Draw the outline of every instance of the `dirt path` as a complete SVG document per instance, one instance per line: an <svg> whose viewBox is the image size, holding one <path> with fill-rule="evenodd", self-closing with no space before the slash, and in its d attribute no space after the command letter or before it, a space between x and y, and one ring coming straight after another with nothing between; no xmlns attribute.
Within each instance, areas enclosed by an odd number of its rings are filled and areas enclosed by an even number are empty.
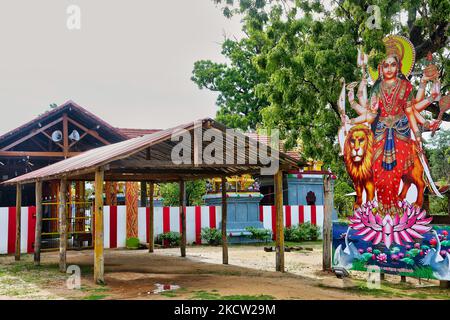
<svg viewBox="0 0 450 320"><path fill-rule="evenodd" d="M337 280L334 275L321 272L321 254L318 248L311 252L286 252L286 261L287 273L282 274L274 272L275 253L265 253L262 247L241 246L229 248L230 265L221 265L221 247L188 247L188 258L179 258L179 249L157 249L153 255L144 250L135 251L121 250L105 250L105 275L106 287L96 286L93 282L92 273L93 251L70 251L68 255L68 265L74 264L80 266L82 273L82 290L70 290L66 288L67 275L59 273L57 267L58 253L46 253L42 255L43 267L36 269L32 267L31 256L24 256L23 261L17 266L12 257L0 257L0 299L135 299L241 299L245 298L256 299L353 299L386 298L386 295L352 289L348 290L326 287ZM156 288L156 284L171 285L179 285L180 289L159 294L152 293ZM400 295L394 298L405 298Z"/></svg>

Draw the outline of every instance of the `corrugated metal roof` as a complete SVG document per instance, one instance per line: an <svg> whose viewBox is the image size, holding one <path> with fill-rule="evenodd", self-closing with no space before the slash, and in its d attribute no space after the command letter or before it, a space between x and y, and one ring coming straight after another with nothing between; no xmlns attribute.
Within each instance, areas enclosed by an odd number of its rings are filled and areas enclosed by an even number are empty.
<svg viewBox="0 0 450 320"><path fill-rule="evenodd" d="M139 137L145 135L152 134L156 132L163 130L161 129L142 129L124 128L117 128L117 130L118 130L129 138L134 138Z"/></svg>
<svg viewBox="0 0 450 320"><path fill-rule="evenodd" d="M28 183L41 179L47 180L69 174L78 174L94 171L97 167L106 165L114 161L126 158L131 155L143 150L162 141L169 139L173 133L181 129L189 130L197 123L204 123L209 121L216 124L216 128L223 130L227 127L209 118L205 118L197 121L192 122L172 128L156 132L152 134L146 135L121 142L105 146L90 150L84 153L43 168L4 182L5 184ZM280 159L283 158L292 164L298 161L287 155L280 152Z"/></svg>

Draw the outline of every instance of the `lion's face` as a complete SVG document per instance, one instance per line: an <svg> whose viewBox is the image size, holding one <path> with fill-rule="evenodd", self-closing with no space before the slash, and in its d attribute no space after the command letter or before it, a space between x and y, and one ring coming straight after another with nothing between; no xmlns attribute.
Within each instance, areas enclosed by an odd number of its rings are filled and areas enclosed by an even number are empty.
<svg viewBox="0 0 450 320"><path fill-rule="evenodd" d="M349 141L351 149L351 155L353 162L357 163L362 161L364 155L367 148L367 137L366 132L362 131L354 131L349 138Z"/></svg>
<svg viewBox="0 0 450 320"><path fill-rule="evenodd" d="M372 158L373 151L372 150L373 141L374 137L372 132L366 125L357 125L350 130L346 138L344 146L344 158L347 170L352 179L361 180L367 179L371 176Z"/></svg>

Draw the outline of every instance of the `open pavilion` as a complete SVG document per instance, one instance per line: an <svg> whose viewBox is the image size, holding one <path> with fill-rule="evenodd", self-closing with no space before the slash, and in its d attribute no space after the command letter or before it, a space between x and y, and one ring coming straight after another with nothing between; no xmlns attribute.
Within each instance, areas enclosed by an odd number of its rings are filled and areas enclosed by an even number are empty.
<svg viewBox="0 0 450 320"><path fill-rule="evenodd" d="M26 184L35 184L36 192L36 234L34 260L36 264L40 264L40 254L42 215L42 182L57 179L61 184L58 202L59 258L60 271L66 272L67 228L67 195L64 191L68 181L95 181L94 228L94 280L98 283L104 283L103 220L103 190L105 181L147 181L152 196L155 183L166 182L178 182L180 186L181 256L186 257L186 222L184 211L186 205L185 192L185 181L217 177L221 177L222 193L222 259L224 264L228 264L228 252L226 226L227 222L226 176L246 174L261 174L261 170L268 169L275 161L277 169L274 173L276 220L276 271L284 272L283 202L283 188L282 184L283 172L298 169L298 161L284 153L235 131L231 134L227 127L209 118L206 118L144 136L94 149L43 168L4 182L16 186L16 215L20 217L22 187ZM153 197L150 195L149 209L150 213L149 224L149 252L153 252ZM20 219L16 226L16 260L20 260ZM173 161L174 154L184 160L180 163ZM204 153L209 154L209 160L204 157Z"/></svg>

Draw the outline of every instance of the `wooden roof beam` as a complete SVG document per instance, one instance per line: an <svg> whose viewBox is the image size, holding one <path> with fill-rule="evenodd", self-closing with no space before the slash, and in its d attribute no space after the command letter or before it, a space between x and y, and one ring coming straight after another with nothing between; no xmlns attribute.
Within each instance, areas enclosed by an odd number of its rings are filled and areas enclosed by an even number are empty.
<svg viewBox="0 0 450 320"><path fill-rule="evenodd" d="M7 151L18 145L31 138L32 137L33 137L40 133L44 133L45 130L52 127L62 121L64 119L61 117L56 120L38 129L19 139L7 146L1 149L1 151Z"/></svg>

